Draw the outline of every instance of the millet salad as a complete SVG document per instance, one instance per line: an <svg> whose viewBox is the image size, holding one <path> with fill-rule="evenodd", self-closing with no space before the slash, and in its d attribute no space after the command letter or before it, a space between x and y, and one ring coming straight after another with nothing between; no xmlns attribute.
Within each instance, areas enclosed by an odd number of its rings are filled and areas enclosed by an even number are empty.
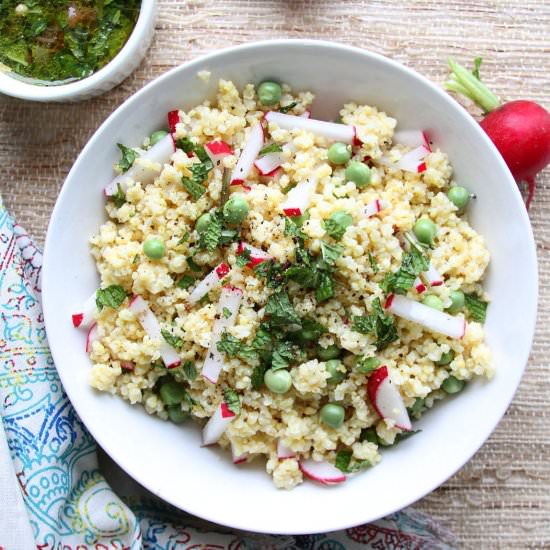
<svg viewBox="0 0 550 550"><path fill-rule="evenodd" d="M450 161L422 130L396 129L397 121L374 107L350 102L342 107L337 122L315 120L310 111L314 96L309 92L296 92L276 82L246 85L241 93L231 81L220 80L216 100L168 113L168 129L155 132L137 148L120 144L119 174L104 190L108 219L91 239L91 250L101 276L101 286L73 317L73 326L87 330L86 349L92 361L91 386L143 405L147 412L178 424L192 418L202 425L204 446L217 444L230 451L235 465L262 457L276 487L290 489L308 478L326 484L343 483L350 474L374 466L380 459L379 451L416 432L412 423L439 400L461 391L474 375L492 377L493 371L483 329L488 301L481 284L490 257L483 240L464 219L471 193L453 181Z"/></svg>

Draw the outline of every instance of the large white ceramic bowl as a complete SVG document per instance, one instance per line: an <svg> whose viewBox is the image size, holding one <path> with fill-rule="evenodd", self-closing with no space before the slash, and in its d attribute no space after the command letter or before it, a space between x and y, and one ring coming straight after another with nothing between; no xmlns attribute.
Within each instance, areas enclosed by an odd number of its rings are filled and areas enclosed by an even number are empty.
<svg viewBox="0 0 550 550"><path fill-rule="evenodd" d="M528 216L514 180L494 146L465 110L438 87L405 67L373 53L333 43L304 40L284 40L239 46L209 55L168 72L134 95L110 116L85 147L66 180L53 213L47 237L43 276L43 302L48 336L57 368L69 397L90 432L118 464L149 490L190 513L228 526L262 532L295 534L329 531L371 521L406 506L439 486L465 463L487 439L506 410L519 383L532 342L537 302L537 271L535 249ZM97 392L88 387L90 362L84 351L84 333L71 327L70 314L98 287L98 277L88 249L88 240L105 218L102 188L110 180L117 155L116 143L137 144L147 134L165 125L166 112L177 107L187 109L214 94L218 78L231 79L239 85L272 77L316 94L312 115L332 120L343 103L350 100L375 105L398 119L401 128L424 128L452 160L456 180L477 194L469 210L472 225L484 236L493 259L485 283L492 300L486 323L487 342L492 349L496 375L491 382L474 381L463 393L437 406L416 424L423 432L384 452L382 463L338 486L326 488L307 481L291 492L277 490L259 464L236 468L225 454L213 448L200 448L200 430L193 425L177 426L147 415L140 407L132 407L120 398ZM197 78L197 71L207 69L213 73L208 85Z"/></svg>
<svg viewBox="0 0 550 550"><path fill-rule="evenodd" d="M0 93L27 100L45 102L73 102L91 98L109 90L121 82L135 70L145 55L153 37L156 11L156 0L142 0L140 11L136 24L126 43L119 52L109 63L89 77L66 84L54 86L47 86L34 84L15 78L8 72L0 72Z"/></svg>

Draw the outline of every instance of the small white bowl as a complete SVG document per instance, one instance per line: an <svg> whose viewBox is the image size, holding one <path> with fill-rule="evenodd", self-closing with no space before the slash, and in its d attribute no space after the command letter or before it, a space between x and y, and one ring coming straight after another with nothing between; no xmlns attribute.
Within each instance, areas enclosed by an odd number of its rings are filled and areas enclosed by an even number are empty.
<svg viewBox="0 0 550 550"><path fill-rule="evenodd" d="M32 84L11 76L9 72L0 72L0 93L26 100L45 102L73 102L88 99L106 92L121 82L135 70L145 55L153 37L156 12L156 0L142 0L140 11L136 24L126 43L116 56L105 66L87 78L66 84L49 86Z"/></svg>
<svg viewBox="0 0 550 550"><path fill-rule="evenodd" d="M506 410L521 379L533 338L537 300L537 269L534 242L526 210L516 184L495 147L467 111L437 86L400 64L367 51L328 42L305 40L283 40L245 45L220 51L172 70L146 86L115 111L89 141L68 176L53 213L46 241L43 275L43 304L49 344L64 386L81 419L105 451L142 485L179 508L214 522L250 531L297 534L336 530L375 520L410 504L441 484L460 468L487 439ZM192 424L180 426L164 422L110 394L95 392L88 383L91 364L85 353L85 333L71 327L71 314L97 289L99 280L89 249L89 240L106 218L102 188L113 178L112 165L118 159L116 142L134 146L153 131L166 126L166 113L175 108L187 109L215 95L218 78L232 79L239 87L274 77L300 90L311 90L317 95L312 108L314 118L333 119L344 102L355 101L377 106L398 119L401 129L425 128L437 146L447 153L454 167L456 181L478 195L468 212L473 227L484 237L493 259L484 284L491 298L485 329L497 374L492 381L475 380L460 394L441 403L415 424L422 432L390 449L383 449L381 463L338 486L324 487L308 481L290 492L277 490L264 470L263 459L246 466L234 466L229 455L215 448L201 448L200 429ZM208 84L196 77L201 69L213 73Z"/></svg>

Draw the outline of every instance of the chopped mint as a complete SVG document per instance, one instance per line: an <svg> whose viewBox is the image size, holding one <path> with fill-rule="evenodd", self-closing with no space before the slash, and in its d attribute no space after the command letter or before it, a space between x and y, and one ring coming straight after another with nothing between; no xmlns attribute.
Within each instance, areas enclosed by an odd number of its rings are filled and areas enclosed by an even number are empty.
<svg viewBox="0 0 550 550"><path fill-rule="evenodd" d="M119 307L127 297L127 294L121 285L111 285L105 288L101 288L96 291L96 305L98 310L101 311L105 307L110 307L115 309Z"/></svg>

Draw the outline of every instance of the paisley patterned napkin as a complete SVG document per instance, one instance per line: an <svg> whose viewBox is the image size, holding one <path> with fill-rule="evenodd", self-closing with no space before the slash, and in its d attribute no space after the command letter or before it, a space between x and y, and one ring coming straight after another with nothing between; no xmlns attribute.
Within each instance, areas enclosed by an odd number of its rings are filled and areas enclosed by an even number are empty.
<svg viewBox="0 0 550 550"><path fill-rule="evenodd" d="M35 543L37 550L132 550L136 549L173 550L197 548L238 550L251 549L298 549L321 550L370 549L413 549L452 550L455 546L454 536L422 514L408 509L374 523L338 532L304 536L269 536L205 529L205 524L156 499L118 498L98 470L95 443L78 417L62 388L47 343L40 300L41 253L21 227L14 223L3 206L0 197L0 415L0 494L2 498L2 513L0 517L0 550L29 550Z"/></svg>

